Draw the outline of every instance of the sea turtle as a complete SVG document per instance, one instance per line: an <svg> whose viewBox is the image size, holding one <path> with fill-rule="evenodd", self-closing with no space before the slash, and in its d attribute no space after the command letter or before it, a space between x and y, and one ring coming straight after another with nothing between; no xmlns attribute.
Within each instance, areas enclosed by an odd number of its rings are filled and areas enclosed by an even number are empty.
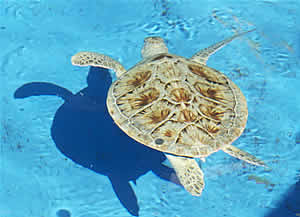
<svg viewBox="0 0 300 217"><path fill-rule="evenodd" d="M245 128L248 114L246 100L240 89L227 77L220 72L205 65L211 55L234 39L248 33L242 32L199 51L189 59L169 53L163 39L159 37L148 37L144 39L144 45L141 52L143 60L127 71L118 61L108 56L93 52L80 52L74 55L71 60L73 65L102 67L114 70L117 75L117 79L110 87L107 98L107 105L110 115L118 126L128 135L135 140L154 149L164 152L174 168L181 183L187 191L196 196L200 196L204 187L204 175L194 157L203 159L216 151L221 150L235 157L254 165L265 166L264 162L254 156L231 145L231 143L239 137Z"/></svg>

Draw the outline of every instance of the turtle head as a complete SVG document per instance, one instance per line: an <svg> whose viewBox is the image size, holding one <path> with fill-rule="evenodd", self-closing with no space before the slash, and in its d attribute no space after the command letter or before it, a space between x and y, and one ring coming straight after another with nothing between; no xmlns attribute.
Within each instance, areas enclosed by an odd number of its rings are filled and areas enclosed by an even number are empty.
<svg viewBox="0 0 300 217"><path fill-rule="evenodd" d="M155 55L163 53L168 53L168 49L165 44L163 39L160 37L148 37L144 39L144 45L141 52L144 59L152 56Z"/></svg>

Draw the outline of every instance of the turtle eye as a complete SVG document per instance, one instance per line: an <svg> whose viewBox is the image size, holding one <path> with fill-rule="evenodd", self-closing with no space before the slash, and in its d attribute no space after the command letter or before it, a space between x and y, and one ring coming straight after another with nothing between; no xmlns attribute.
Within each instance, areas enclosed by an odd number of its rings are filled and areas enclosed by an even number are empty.
<svg viewBox="0 0 300 217"><path fill-rule="evenodd" d="M164 143L164 140L160 138L159 138L155 140L155 144L160 145Z"/></svg>

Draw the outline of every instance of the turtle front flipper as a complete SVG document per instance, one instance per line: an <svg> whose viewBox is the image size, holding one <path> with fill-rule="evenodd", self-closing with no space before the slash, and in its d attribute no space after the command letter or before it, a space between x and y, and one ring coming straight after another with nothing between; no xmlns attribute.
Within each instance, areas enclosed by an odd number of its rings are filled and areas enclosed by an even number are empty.
<svg viewBox="0 0 300 217"><path fill-rule="evenodd" d="M110 57L103 54L98 53L94 52L80 52L71 57L71 61L73 65L82 66L91 66L105 68L114 70L116 73L117 77L120 77L126 70L122 65L121 63L116 60L115 60Z"/></svg>
<svg viewBox="0 0 300 217"><path fill-rule="evenodd" d="M209 57L217 51L229 43L236 38L240 37L246 34L255 30L256 29L251 29L253 30L248 31L233 35L233 36L229 38L219 42L206 48L201 50L194 55L192 56L190 60L200 63L205 65Z"/></svg>
<svg viewBox="0 0 300 217"><path fill-rule="evenodd" d="M254 165L267 167L267 166L263 161L248 153L232 145L227 145L229 146L225 146L222 150L226 153L232 156L241 160L246 161L246 162Z"/></svg>
<svg viewBox="0 0 300 217"><path fill-rule="evenodd" d="M174 168L179 179L181 183L188 192L195 196L200 196L204 187L204 177L203 173L195 159L191 158L176 156L168 154L166 154L166 155L168 159L171 163Z"/></svg>

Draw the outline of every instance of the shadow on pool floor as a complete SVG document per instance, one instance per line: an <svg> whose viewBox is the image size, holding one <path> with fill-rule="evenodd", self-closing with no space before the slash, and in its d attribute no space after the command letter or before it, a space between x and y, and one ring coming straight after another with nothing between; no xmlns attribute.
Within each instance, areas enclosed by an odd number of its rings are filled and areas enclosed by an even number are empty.
<svg viewBox="0 0 300 217"><path fill-rule="evenodd" d="M295 185L291 186L288 192L284 195L282 199L278 204L277 208L274 209L265 216L266 217L300 217L300 178L297 183Z"/></svg>
<svg viewBox="0 0 300 217"><path fill-rule="evenodd" d="M145 146L135 141L128 136L114 123L107 110L106 103L106 97L108 89L111 84L111 78L108 70L99 68L91 67L88 74L87 80L88 86L75 94L65 88L59 86L48 82L32 82L23 85L16 90L14 96L17 99L21 99L34 96L58 96L64 99L64 104L56 111L51 128L51 136L60 152L76 163L97 173L107 176L111 183L113 189L120 202L132 216L139 216L139 209L138 200L132 187L138 178L151 171L160 178L173 183L180 185L180 183L173 168L169 168L163 164L166 158L163 153ZM62 211L57 214L64 215L68 212Z"/></svg>

